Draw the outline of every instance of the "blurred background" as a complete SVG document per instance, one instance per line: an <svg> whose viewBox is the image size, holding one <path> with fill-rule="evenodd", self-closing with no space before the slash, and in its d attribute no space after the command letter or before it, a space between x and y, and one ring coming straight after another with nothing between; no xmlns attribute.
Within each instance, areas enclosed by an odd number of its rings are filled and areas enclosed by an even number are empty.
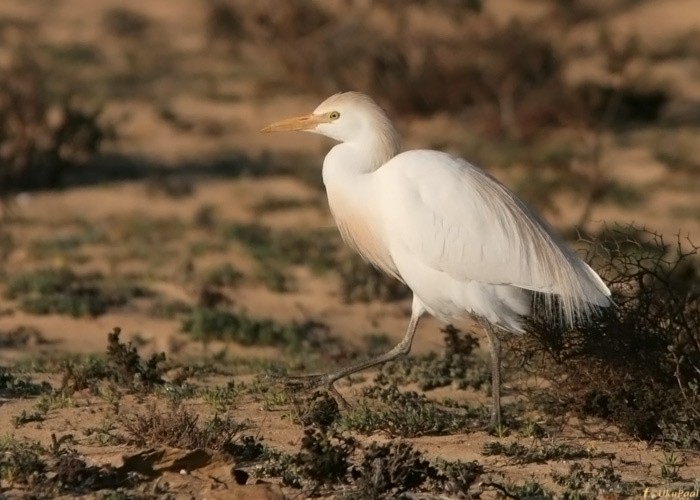
<svg viewBox="0 0 700 500"><path fill-rule="evenodd" d="M0 196L4 217L0 232L0 256L4 261L7 309L19 313L0 316L0 326L32 326L80 351L102 350L104 339L84 317L154 340L153 348L171 350L178 341L178 321L195 306L243 308L284 319L317 318L337 324L345 332L386 330L398 336L403 328L407 290L366 266L341 243L327 210L320 169L331 142L311 134L260 134L258 129L276 120L309 112L328 96L344 89L369 93L394 116L408 148L434 148L461 155L504 181L573 241L633 222L663 235L700 238L700 140L700 11L692 0L420 0L292 0L184 0L172 1L4 0L0 6ZM386 313L385 306L397 301L398 312ZM126 307L134 297L147 305ZM73 345L66 335L88 340ZM440 344L431 338L423 347Z"/></svg>
<svg viewBox="0 0 700 500"><path fill-rule="evenodd" d="M196 190L199 179L285 174L318 188L321 160L330 143L300 133L268 137L257 134L260 127L276 119L308 112L327 96L344 89L369 93L393 115L409 146L450 150L495 174L562 228L594 230L593 223L636 220L662 232L699 234L697 127L700 123L700 13L693 0L447 0L365 0L295 1L199 0L160 1L6 0L0 8L0 61L3 85L0 90L2 191L7 202L19 192L158 177L150 186L157 190Z"/></svg>
<svg viewBox="0 0 700 500"><path fill-rule="evenodd" d="M260 134L258 129L278 119L308 113L329 95L345 89L370 93L395 119L408 147L436 148L461 155L503 180L573 241L633 222L667 237L700 238L700 11L693 0L443 0L292 0L184 0L172 1L4 0L0 6L0 190L4 218L0 231L0 255L4 263L8 314L0 317L0 325L17 328L29 325L81 352L103 349L104 337L93 332L121 324L127 333L153 340L152 348L173 351L181 342L182 316L201 308L239 308L284 319L312 318L330 322L344 333L384 330L398 336L403 329L407 290L365 265L342 245L327 210L320 169L331 142L311 134ZM630 240L639 243L636 229L626 228ZM423 348L436 347L440 340L426 339ZM221 325L201 326L207 336Z"/></svg>

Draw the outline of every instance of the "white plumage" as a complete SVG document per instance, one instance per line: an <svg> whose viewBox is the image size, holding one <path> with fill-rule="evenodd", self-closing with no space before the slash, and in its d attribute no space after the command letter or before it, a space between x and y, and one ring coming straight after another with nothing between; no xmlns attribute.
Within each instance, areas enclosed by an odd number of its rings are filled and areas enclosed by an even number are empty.
<svg viewBox="0 0 700 500"><path fill-rule="evenodd" d="M412 318L405 339L390 352L364 363L321 376L295 378L290 382L305 385L331 384L339 378L408 353L419 318L425 311L446 322L473 316L483 323L491 343L493 354L493 395L492 426L500 422L500 343L492 325L513 332L523 332L522 318L531 312L534 291L544 294L547 311L571 326L577 318L587 318L600 307L610 305L610 292L598 275L570 249L536 213L502 184L480 169L459 158L437 151L417 150L400 153L400 138L391 121L370 97L354 92L333 95L309 115L282 121L267 127L263 131L303 130L322 134L340 141L325 157L323 175L330 208L345 241L373 265L406 283L414 293Z"/></svg>
<svg viewBox="0 0 700 500"><path fill-rule="evenodd" d="M504 186L483 171L462 160L443 153L421 150L399 154L377 171L371 182L387 187L379 200L380 216L389 229L387 236L392 255L408 255L415 265L425 270L424 279L450 283L451 293L464 297L457 305L508 329L521 330L517 316L527 314L531 300L523 290L558 296L562 315L568 325L572 324L576 316L588 316L597 305L607 305L609 291L597 274L568 248L560 239L535 213ZM486 308L471 307L469 298L481 290L490 295L495 287L511 299L500 305L497 300L490 301ZM404 266L398 270L409 285L424 301L420 282L411 279L412 266ZM465 316L456 312L444 313L437 309L434 313L439 317L450 321ZM518 302L515 309L510 307L513 299ZM506 292L504 287L517 289Z"/></svg>

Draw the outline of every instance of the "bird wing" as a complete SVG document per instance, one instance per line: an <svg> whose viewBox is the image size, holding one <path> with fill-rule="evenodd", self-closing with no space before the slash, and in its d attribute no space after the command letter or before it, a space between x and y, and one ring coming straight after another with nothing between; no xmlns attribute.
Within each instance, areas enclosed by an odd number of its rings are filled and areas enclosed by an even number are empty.
<svg viewBox="0 0 700 500"><path fill-rule="evenodd" d="M470 280L497 285L508 285L559 296L561 308L567 318L586 313L596 305L608 305L610 292L598 275L572 251L536 213L506 187L482 170L460 159L441 152L417 150L399 154L375 172L382 187L381 209L384 226L389 229L385 236L392 251L409 252L424 264L459 280Z"/></svg>

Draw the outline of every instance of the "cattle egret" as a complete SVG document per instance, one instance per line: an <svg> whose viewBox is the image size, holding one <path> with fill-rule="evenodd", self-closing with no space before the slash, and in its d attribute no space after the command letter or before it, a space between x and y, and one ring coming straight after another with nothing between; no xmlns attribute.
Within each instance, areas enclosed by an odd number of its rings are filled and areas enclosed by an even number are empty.
<svg viewBox="0 0 700 500"><path fill-rule="evenodd" d="M563 241L533 210L506 187L487 173L464 160L442 152L427 150L401 151L400 137L388 115L369 97L355 91L332 95L310 114L277 122L265 128L261 132L304 131L324 135L338 141L325 158L322 173L330 209L345 242L374 266L406 284L413 291L412 312L406 335L393 349L375 358L330 373L303 377L287 377L287 383L301 387L325 386L334 391L333 383L342 377L409 354L420 317L427 312L445 323L472 317L479 321L487 334L492 354L492 397L491 426L500 425L501 348L498 331L523 333L523 317L531 314L534 294L543 294L547 313L569 326L611 304L610 291L598 275L569 248Z"/></svg>

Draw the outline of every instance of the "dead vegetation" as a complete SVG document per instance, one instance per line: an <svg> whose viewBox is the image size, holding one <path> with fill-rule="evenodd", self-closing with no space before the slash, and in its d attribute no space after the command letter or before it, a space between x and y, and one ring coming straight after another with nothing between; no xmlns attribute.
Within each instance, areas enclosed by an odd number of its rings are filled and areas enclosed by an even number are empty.
<svg viewBox="0 0 700 500"><path fill-rule="evenodd" d="M630 227L608 229L599 236L591 250L596 264L614 292L616 306L596 320L570 331L555 329L536 320L531 327L534 335L513 339L519 361L526 369L550 380L553 385L547 390L580 416L595 416L613 422L632 435L648 441L661 441L675 446L697 449L700 445L700 399L697 361L700 357L700 276L697 258L697 247L679 236L669 245L662 236L640 228Z"/></svg>
<svg viewBox="0 0 700 500"><path fill-rule="evenodd" d="M42 188L60 188L62 179L68 169L84 164L98 154L101 144L111 133L98 122L99 111L84 111L67 98L53 97L48 89L46 72L37 61L23 53L9 65L0 69L0 124L0 197L7 208L10 197L24 190Z"/></svg>
<svg viewBox="0 0 700 500"><path fill-rule="evenodd" d="M478 165L526 168L515 190L541 210L558 211L554 194L567 193L577 200L580 212L577 222L579 227L588 223L593 208L601 204L634 205L642 200L641 192L620 185L608 174L603 157L611 135L660 121L671 96L665 82L646 79L633 68L642 61L651 61L654 54L641 45L635 36L621 37L613 35L603 19L625 8L613 3L606 7L582 0L550 3L547 15L528 20L518 18L504 24L481 8L480 2L397 2L354 3L334 8L317 1L289 1L282 10L272 2L238 2L219 0L211 3L208 27L211 39L238 47L265 45L265 57L280 65L274 81L260 83L272 86L279 82L314 91L320 99L341 89L359 90L373 96L395 114L407 117L438 115L445 112L466 118L477 115L474 146L466 139L456 144L436 144L437 148L451 145ZM560 41L583 21L592 17L600 20L595 41L573 57ZM601 77L572 80L569 75L572 65L591 54L599 56ZM418 9L444 29L432 29L416 22ZM374 24L376 18L392 10L391 25L379 30ZM351 265L344 275L354 272Z"/></svg>
<svg viewBox="0 0 700 500"><path fill-rule="evenodd" d="M190 450L200 448L206 448L224 451L230 448L247 425L235 422L229 417L222 417L215 415L206 421L200 423L200 417L191 409L176 404L165 410L150 405L142 411L131 414L122 414L120 420L126 433L126 440L135 446L167 446Z"/></svg>
<svg viewBox="0 0 700 500"><path fill-rule="evenodd" d="M401 498L410 492L420 492L430 498L438 498L441 493L448 491L466 493L483 471L477 463L439 462L433 464L406 442L382 444L374 443L364 446L352 438L315 429L307 429L302 440L300 451L296 454L268 453L263 456L264 462L254 469L256 474L266 476L281 476L284 483L292 487L302 489L309 497L322 497L337 491L342 491L342 498L353 499L364 499Z"/></svg>

